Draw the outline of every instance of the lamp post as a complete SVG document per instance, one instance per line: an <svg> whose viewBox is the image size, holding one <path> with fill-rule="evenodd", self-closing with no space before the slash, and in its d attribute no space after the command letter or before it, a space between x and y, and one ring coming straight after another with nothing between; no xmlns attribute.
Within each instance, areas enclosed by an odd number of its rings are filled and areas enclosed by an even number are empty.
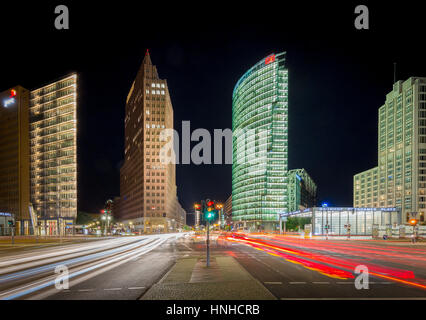
<svg viewBox="0 0 426 320"><path fill-rule="evenodd" d="M109 228L109 223L111 219L111 216L107 214L106 214L102 216L102 220L104 220L104 233L105 237L107 235L107 231Z"/></svg>

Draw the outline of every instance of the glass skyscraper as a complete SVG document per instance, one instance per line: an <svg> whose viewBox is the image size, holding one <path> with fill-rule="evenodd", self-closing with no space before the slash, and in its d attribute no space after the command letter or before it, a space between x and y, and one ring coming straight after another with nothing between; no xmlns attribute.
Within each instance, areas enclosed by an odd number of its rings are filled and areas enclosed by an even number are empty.
<svg viewBox="0 0 426 320"><path fill-rule="evenodd" d="M232 213L234 225L252 230L262 229L267 230L277 229L278 221L278 213L286 211L288 206L287 180L288 156L288 71L285 65L285 53L270 55L258 62L241 77L234 88L232 113L233 139L232 194Z"/></svg>
<svg viewBox="0 0 426 320"><path fill-rule="evenodd" d="M38 217L45 220L46 225L41 229L48 234L53 234L59 231L57 223L61 224L60 232L64 233L64 221L60 222L59 219L73 221L77 216L77 74L74 73L59 80L37 89L31 91L30 98L30 178L31 202Z"/></svg>

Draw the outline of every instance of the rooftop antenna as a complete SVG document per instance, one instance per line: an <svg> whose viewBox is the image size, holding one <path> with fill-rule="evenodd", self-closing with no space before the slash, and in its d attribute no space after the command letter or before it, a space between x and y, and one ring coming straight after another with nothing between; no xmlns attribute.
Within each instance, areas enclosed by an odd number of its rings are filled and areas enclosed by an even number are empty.
<svg viewBox="0 0 426 320"><path fill-rule="evenodd" d="M392 82L396 83L396 62L392 63L394 64L394 81Z"/></svg>

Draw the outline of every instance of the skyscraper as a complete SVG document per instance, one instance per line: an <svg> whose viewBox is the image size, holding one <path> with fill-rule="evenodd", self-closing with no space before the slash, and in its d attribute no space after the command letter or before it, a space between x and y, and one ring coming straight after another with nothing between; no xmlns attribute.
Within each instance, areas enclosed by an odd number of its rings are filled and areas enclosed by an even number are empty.
<svg viewBox="0 0 426 320"><path fill-rule="evenodd" d="M29 227L29 203L30 199L29 178L29 91L21 86L17 86L0 93L0 212L4 215L12 217L16 222L16 234L23 234ZM2 223L0 226L0 236L4 234L7 226Z"/></svg>
<svg viewBox="0 0 426 320"><path fill-rule="evenodd" d="M232 117L233 129L232 204L232 214L235 225L253 230L261 228L272 230L276 229L278 222L278 213L287 210L288 206L287 192L288 124L288 71L285 65L285 53L271 55L259 61L240 78L233 91Z"/></svg>
<svg viewBox="0 0 426 320"><path fill-rule="evenodd" d="M317 205L317 187L314 181L309 175L305 169L293 169L288 172L288 212L291 212L303 209L314 207Z"/></svg>
<svg viewBox="0 0 426 320"><path fill-rule="evenodd" d="M394 83L392 91L386 95L386 102L379 108L378 135L378 166L354 175L354 189L353 197L354 207L398 207L402 212L403 222L409 212L418 212L420 221L424 221L426 209L426 78L412 77L407 80Z"/></svg>
<svg viewBox="0 0 426 320"><path fill-rule="evenodd" d="M127 97L125 111L125 138L124 163L120 171L120 200L118 217L125 223L131 223L137 230L145 232L164 232L176 230L185 224L186 214L180 205L177 199L175 164L164 164L160 162L160 151L166 142L160 140L160 132L165 129L173 129L173 109L167 85L167 81L159 78L156 66L152 65L151 59L148 50Z"/></svg>
<svg viewBox="0 0 426 320"><path fill-rule="evenodd" d="M62 234L65 229L65 223L71 223L77 216L77 74L71 75L37 89L31 91L30 102L30 145L31 201L36 213L45 222L42 230L50 234L56 234L59 230Z"/></svg>

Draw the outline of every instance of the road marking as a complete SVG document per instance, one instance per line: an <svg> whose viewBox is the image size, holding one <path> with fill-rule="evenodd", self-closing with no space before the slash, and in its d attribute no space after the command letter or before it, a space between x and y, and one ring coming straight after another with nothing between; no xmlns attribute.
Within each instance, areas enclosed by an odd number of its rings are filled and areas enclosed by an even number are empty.
<svg viewBox="0 0 426 320"><path fill-rule="evenodd" d="M264 284L274 284L272 285L278 284L282 284L282 282L264 282Z"/></svg>
<svg viewBox="0 0 426 320"><path fill-rule="evenodd" d="M289 284L306 284L306 282L289 282Z"/></svg>
<svg viewBox="0 0 426 320"><path fill-rule="evenodd" d="M330 284L330 282L311 282L314 284Z"/></svg>
<svg viewBox="0 0 426 320"><path fill-rule="evenodd" d="M186 244L184 243L181 244L186 247L191 251L193 251L193 249Z"/></svg>
<svg viewBox="0 0 426 320"><path fill-rule="evenodd" d="M336 282L336 284L349 284L354 285L354 282Z"/></svg>
<svg viewBox="0 0 426 320"><path fill-rule="evenodd" d="M107 291L113 291L122 290L122 288L108 288L103 290Z"/></svg>
<svg viewBox="0 0 426 320"><path fill-rule="evenodd" d="M77 291L82 292L86 292L93 291L96 289L80 289Z"/></svg>
<svg viewBox="0 0 426 320"><path fill-rule="evenodd" d="M145 289L145 287L130 287L127 289L132 290L136 290Z"/></svg>

